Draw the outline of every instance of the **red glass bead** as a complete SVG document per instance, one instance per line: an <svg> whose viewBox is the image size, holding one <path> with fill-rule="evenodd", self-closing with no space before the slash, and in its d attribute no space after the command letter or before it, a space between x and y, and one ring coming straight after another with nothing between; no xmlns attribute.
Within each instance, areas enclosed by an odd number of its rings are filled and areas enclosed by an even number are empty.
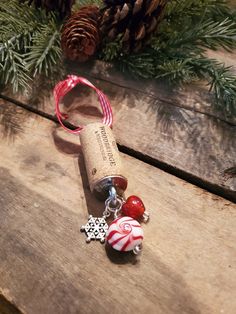
<svg viewBox="0 0 236 314"><path fill-rule="evenodd" d="M134 195L130 196L129 196L124 204L123 203L122 209L122 213L126 216L133 217L131 218L137 219L141 218L143 215L145 211L145 207L141 199L138 197Z"/></svg>

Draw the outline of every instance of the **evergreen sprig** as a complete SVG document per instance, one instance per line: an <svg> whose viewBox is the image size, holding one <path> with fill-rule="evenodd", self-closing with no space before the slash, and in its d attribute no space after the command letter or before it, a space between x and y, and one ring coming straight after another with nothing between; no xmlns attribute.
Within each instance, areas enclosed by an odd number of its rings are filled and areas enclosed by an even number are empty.
<svg viewBox="0 0 236 314"><path fill-rule="evenodd" d="M51 13L46 14L44 10L37 10L25 4L19 5L18 0L1 0L0 7L0 66L1 70L0 77L0 83L3 85L10 83L14 92L21 90L30 89L30 82L36 73L43 73L49 76L54 67L60 59L61 55L60 44L59 38L60 38L58 19L56 15Z"/></svg>
<svg viewBox="0 0 236 314"><path fill-rule="evenodd" d="M202 79L207 80L209 87L209 91L214 91L215 103L219 109L223 109L226 114L231 115L236 115L236 77L232 72L232 68L224 65L216 60L208 58L203 55L193 54L175 54L166 55L160 51L158 52L152 49L147 49L146 52L136 55L129 55L124 58L120 56L117 64L122 71L128 71L135 76L139 76L145 78L150 78L163 79L170 82L172 85L188 83L194 81Z"/></svg>
<svg viewBox="0 0 236 314"><path fill-rule="evenodd" d="M124 56L119 45L110 45L109 49L112 50L105 54L105 60L115 61L114 56L118 56L117 65L123 71L128 71L134 75L146 78L166 79L173 84L181 84L202 79L206 80L210 86L209 90L214 92L216 105L228 114L236 114L236 78L232 73L232 68L226 67L221 63L206 57L206 49L214 49L222 48L228 51L232 51L236 46L236 16L234 12L228 8L225 0L202 0L198 1L190 0L177 0L168 2L166 14L160 26L157 34L153 36L148 45L141 53ZM218 14L217 20L216 13Z"/></svg>
<svg viewBox="0 0 236 314"><path fill-rule="evenodd" d="M157 36L152 38L151 45L154 49L158 50L163 49L172 49L194 51L203 52L205 48L213 49L215 50L220 47L230 51L236 46L236 22L232 21L228 17L223 20L215 21L210 18L199 22L193 26L189 27L190 25L183 26L181 31L169 34L166 32L164 36L167 37L163 40L162 36Z"/></svg>
<svg viewBox="0 0 236 314"><path fill-rule="evenodd" d="M29 52L25 56L25 60L27 64L28 69L34 78L37 74L41 74L43 73L49 76L54 66L57 66L61 57L60 40L60 36L59 27L56 22L55 16L52 14L48 24L44 24L33 34L31 46L29 46Z"/></svg>
<svg viewBox="0 0 236 314"><path fill-rule="evenodd" d="M183 25L183 20L187 19L196 21L203 17L208 18L214 18L218 19L219 17L224 18L228 17L234 20L235 18L235 13L228 5L228 0L197 0L199 1L193 0L173 0L168 2L166 9L165 19L170 20L168 21L174 22L175 26L179 25L179 26Z"/></svg>

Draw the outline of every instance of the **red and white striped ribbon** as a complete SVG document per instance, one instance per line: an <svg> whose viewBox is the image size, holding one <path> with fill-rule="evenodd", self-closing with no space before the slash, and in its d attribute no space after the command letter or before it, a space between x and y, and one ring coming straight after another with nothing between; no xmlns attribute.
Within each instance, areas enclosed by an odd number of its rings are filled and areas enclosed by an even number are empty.
<svg viewBox="0 0 236 314"><path fill-rule="evenodd" d="M78 84L83 84L87 86L92 88L98 95L99 101L101 105L103 114L103 118L102 123L107 125L111 127L113 122L112 108L111 107L110 103L105 94L104 94L90 82L85 78L76 76L74 75L69 75L66 80L62 81L61 81L55 86L53 94L54 94L55 104L55 110L58 120L63 128L69 132L74 134L78 134L83 128L83 126L79 126L74 130L72 130L66 127L63 122L62 119L67 119L67 115L61 113L59 106L60 100L72 89Z"/></svg>

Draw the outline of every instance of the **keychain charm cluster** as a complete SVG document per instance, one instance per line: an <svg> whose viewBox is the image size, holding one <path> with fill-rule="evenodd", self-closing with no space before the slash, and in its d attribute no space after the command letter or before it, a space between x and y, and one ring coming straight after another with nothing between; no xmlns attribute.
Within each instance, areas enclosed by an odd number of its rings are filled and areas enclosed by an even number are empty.
<svg viewBox="0 0 236 314"><path fill-rule="evenodd" d="M116 143L111 129L113 121L113 116L111 106L105 94L96 87L84 77L78 77L74 75L69 75L67 79L58 83L54 89L55 109L58 120L61 125L66 131L79 136L84 158L87 175L91 192L100 200L105 200L105 209L100 218L90 215L88 221L81 229L86 235L88 244L92 240L98 240L102 243L107 242L114 249L120 251L132 251L136 254L140 252L143 238L143 231L140 224L141 221L147 221L149 216L146 212L142 200L136 196L131 196L125 199L124 195L128 182ZM103 114L102 122L96 122L90 123L85 126L79 126L73 130L66 127L63 119L66 119L66 115L61 112L59 106L61 99L78 84L82 84L91 88L97 93ZM109 225L108 222L113 219Z"/></svg>
<svg viewBox="0 0 236 314"><path fill-rule="evenodd" d="M126 200L117 194L115 187L111 186L109 192L109 196L105 202L105 209L102 217L94 217L90 214L87 224L81 227L81 231L85 233L87 237L86 242L90 242L92 240L98 240L102 243L106 242L114 249L120 251L133 251L134 255L140 253L142 247L143 235L143 231L139 221L141 220L146 222L149 218L149 215L146 211L142 200L136 196L131 196ZM109 217L113 216L114 220L108 225L106 221Z"/></svg>

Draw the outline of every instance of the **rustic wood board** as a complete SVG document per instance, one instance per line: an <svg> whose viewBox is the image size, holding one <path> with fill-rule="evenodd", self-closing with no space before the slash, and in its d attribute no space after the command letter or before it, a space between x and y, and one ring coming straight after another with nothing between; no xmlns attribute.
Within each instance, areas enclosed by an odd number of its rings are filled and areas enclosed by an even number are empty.
<svg viewBox="0 0 236 314"><path fill-rule="evenodd" d="M83 64L67 63L68 73L76 73L88 76L94 79L102 80L127 89L144 93L144 94L164 103L168 103L174 106L187 109L215 117L235 125L236 123L236 117L229 116L222 111L219 111L214 104L214 100L211 93L209 93L209 87L206 82L202 82L193 84L186 84L181 87L169 86L165 83L161 84L154 80L135 79L126 73L122 73L116 70L111 65L101 61L97 61L94 63ZM208 49L207 56L225 64L227 66L232 66L232 70L236 73L236 52L232 53L221 50L213 51Z"/></svg>
<svg viewBox="0 0 236 314"><path fill-rule="evenodd" d="M164 85L152 81L134 80L110 68L108 64L100 62L94 64L84 65L68 64L69 73L84 75L88 78L107 94L112 104L115 119L114 132L119 144L129 150L131 154L139 154L140 158L147 161L151 157L151 162L179 176L219 194L236 201L236 180L235 171L236 139L235 135L236 129L236 117L229 117L218 111L212 104L212 99L206 90L206 85L190 85L180 89L171 89ZM93 92L85 88L76 88L64 100L64 110L68 112L74 124L82 123L100 117L100 113L97 107L97 97ZM30 98L14 97L50 115L54 115L54 103L51 91L46 91L47 82L43 82L41 87L36 86ZM231 54L220 51L216 52L209 51L209 56L236 67L235 54Z"/></svg>
<svg viewBox="0 0 236 314"><path fill-rule="evenodd" d="M236 177L230 174L230 169L235 168L236 142L235 132L236 126L207 114L184 108L174 106L168 102L157 100L140 92L130 90L104 81L92 80L95 84L108 94L112 104L115 120L113 129L117 140L119 144L141 155L144 160L150 157L153 163L159 163L171 171L193 182L201 185L217 193L221 193L227 197L236 200ZM97 98L94 93L84 88L78 87L73 90L64 100L64 109L69 115L73 124L83 123L100 118L101 114L97 106ZM29 101L30 104L40 105L43 111L52 115L54 114L54 106L52 97L44 99L39 97L37 103Z"/></svg>
<svg viewBox="0 0 236 314"><path fill-rule="evenodd" d="M20 312L29 314L111 313L180 313L220 313L235 314L236 308L235 291L236 287L235 270L236 252L235 248L236 234L236 206L230 202L205 191L154 167L122 154L123 161L126 166L129 183L127 194L137 194L142 197L151 214L151 221L144 226L145 242L142 256L139 261L135 261L131 255L116 254L98 243L86 244L84 236L79 229L86 219L88 212L95 214L101 212L103 205L90 194L78 138L67 134L50 121L1 101L1 121L0 214L0 311L2 299L15 305Z"/></svg>

